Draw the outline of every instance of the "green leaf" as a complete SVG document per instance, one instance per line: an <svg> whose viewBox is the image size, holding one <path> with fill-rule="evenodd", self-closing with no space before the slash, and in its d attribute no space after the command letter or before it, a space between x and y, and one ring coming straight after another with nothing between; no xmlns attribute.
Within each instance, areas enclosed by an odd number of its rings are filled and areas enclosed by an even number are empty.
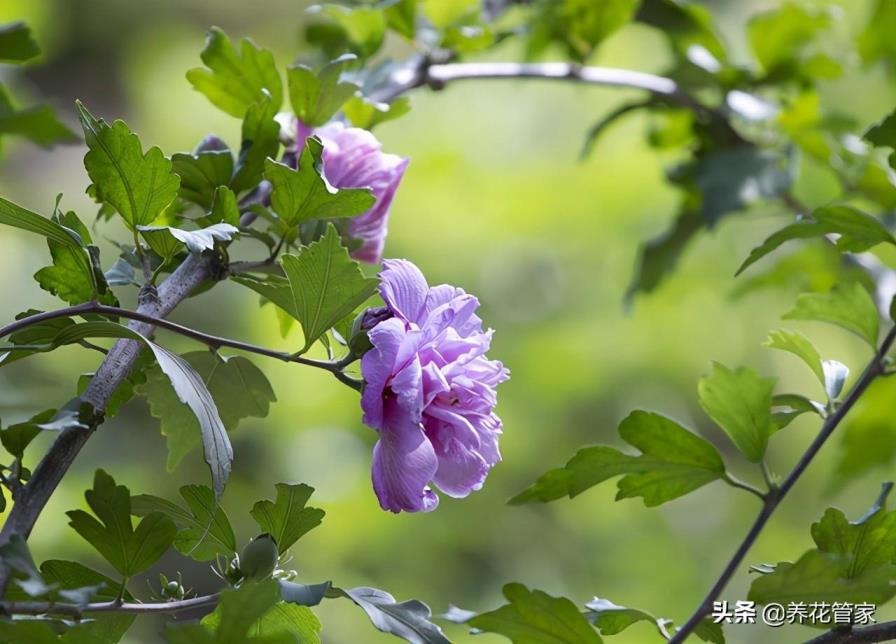
<svg viewBox="0 0 896 644"><path fill-rule="evenodd" d="M281 596L283 601L303 606L315 606L320 603L332 586L330 582L310 585L300 584L283 580L278 580L281 588Z"/></svg>
<svg viewBox="0 0 896 644"><path fill-rule="evenodd" d="M293 226L312 219L343 217L353 217L370 209L375 204L375 198L368 188L356 188L336 189L329 184L322 174L321 159L323 145L316 138L309 138L302 153L298 171L271 159L265 160L265 177L273 186L271 201L274 210L287 226Z"/></svg>
<svg viewBox="0 0 896 644"><path fill-rule="evenodd" d="M57 428L48 425L57 414L56 409L50 409L36 415L27 421L14 424L0 430L0 442L7 451L14 457L21 460L28 445L43 431Z"/></svg>
<svg viewBox="0 0 896 644"><path fill-rule="evenodd" d="M181 198L193 202L208 211L212 206L216 190L221 186L229 185L234 169L234 162L232 154L228 148L223 150L207 150L190 154L177 153L173 155L171 159L174 172L179 175L181 180L179 194Z"/></svg>
<svg viewBox="0 0 896 644"><path fill-rule="evenodd" d="M261 100L264 92L268 92L275 111L281 106L283 97L282 82L276 67L273 56L268 50L258 48L251 40L243 38L238 52L226 34L215 26L207 33L205 46L200 56L207 68L195 68L187 71L187 78L196 90L204 94L216 107L237 118L243 118L251 106Z"/></svg>
<svg viewBox="0 0 896 644"><path fill-rule="evenodd" d="M34 562L27 545L22 537L17 534L13 534L8 541L0 546L0 558L12 572L13 580L29 597L40 597L50 592L54 587L46 582L38 570Z"/></svg>
<svg viewBox="0 0 896 644"><path fill-rule="evenodd" d="M263 532L269 533L274 539L280 552L283 553L305 534L320 524L325 514L323 510L305 505L315 489L305 484L295 484L277 483L276 488L276 501L264 500L256 502L250 513Z"/></svg>
<svg viewBox="0 0 896 644"><path fill-rule="evenodd" d="M764 455L768 439L774 428L771 419L772 394L776 381L772 378L762 378L754 370L744 367L732 371L720 363L714 363L712 373L702 378L698 385L699 402L704 410L729 436L741 452L751 461L758 462Z"/></svg>
<svg viewBox="0 0 896 644"><path fill-rule="evenodd" d="M429 621L431 612L428 606L418 600L409 600L398 603L391 594L375 588L359 587L347 590L333 588L330 592L330 596L340 596L350 599L366 613L374 627L383 632L392 634L414 644L451 644L438 626Z"/></svg>
<svg viewBox="0 0 896 644"><path fill-rule="evenodd" d="M70 520L69 524L103 556L121 575L127 578L146 569L161 557L172 543L177 531L175 524L161 513L152 513L143 518L135 530L131 522L130 495L126 487L116 485L113 479L100 468L95 473L94 488L84 493L88 504L99 520L81 509L67 512Z"/></svg>
<svg viewBox="0 0 896 644"><path fill-rule="evenodd" d="M209 219L209 223L213 224L218 223L225 223L235 227L239 226L240 216L239 206L233 191L224 186L219 186L216 190L213 197L211 213Z"/></svg>
<svg viewBox="0 0 896 644"><path fill-rule="evenodd" d="M323 237L300 251L299 255L285 255L281 261L287 281L262 281L249 278L233 278L239 283L251 288L297 319L302 325L305 341L304 352L330 328L351 313L375 292L378 280L364 277L357 262L351 259L347 251L342 245L334 226L330 223Z"/></svg>
<svg viewBox="0 0 896 644"><path fill-rule="evenodd" d="M0 26L0 62L7 63L22 63L40 54L40 48L32 36L30 28L24 22L16 22Z"/></svg>
<svg viewBox="0 0 896 644"><path fill-rule="evenodd" d="M824 419L825 413L825 406L821 403L813 401L803 396L795 394L779 394L772 397L772 420L775 427L774 432L782 429L788 425L797 417L805 413L815 413Z"/></svg>
<svg viewBox="0 0 896 644"><path fill-rule="evenodd" d="M785 603L793 601L829 601L884 603L896 593L893 580L896 576L896 512L885 511L885 501L894 484L887 483L873 506L860 519L850 522L837 508L828 508L821 519L812 526L811 532L817 548L807 552L795 563L782 562L776 565L771 572L756 579L751 586L749 599L763 603L778 601Z"/></svg>
<svg viewBox="0 0 896 644"><path fill-rule="evenodd" d="M508 638L515 644L599 644L603 640L570 600L551 596L539 590L530 590L521 584L512 583L504 586L503 592L509 603L493 611L478 615L470 620L470 625L483 631L500 634Z"/></svg>
<svg viewBox="0 0 896 644"><path fill-rule="evenodd" d="M578 62L585 62L597 46L613 33L631 20L639 6L641 0L605 0L601 2L593 2L589 0L565 0L561 2L544 2L537 5L541 10L531 23L532 27L527 49L528 57L534 57L554 41L563 44L572 58ZM450 4L442 0L442 4Z"/></svg>
<svg viewBox="0 0 896 644"><path fill-rule="evenodd" d="M223 358L209 351L197 351L180 356L179 360L186 365L207 393L212 406L217 408L220 426L215 425L224 441L228 438L225 429L233 431L242 419L250 417L267 417L270 403L275 401L276 397L266 377L252 362L242 356ZM139 388L140 393L147 397L152 415L161 420L161 433L166 436L168 445L168 470L173 469L187 452L202 443L206 445L207 458L209 449L205 436L206 430L199 421L197 416L182 404L184 398L167 383L158 370L152 370L147 375L147 382ZM220 494L216 489L216 497L220 499ZM227 440L227 450L232 456Z"/></svg>
<svg viewBox="0 0 896 644"><path fill-rule="evenodd" d="M173 171L171 162L166 158L158 147L152 147L144 155L139 138L127 126L123 121L117 120L110 126L102 119L96 120L79 101L77 105L89 150L84 158L84 163L99 199L112 205L122 216L132 230L139 225L150 225L177 196L180 180Z"/></svg>
<svg viewBox="0 0 896 644"><path fill-rule="evenodd" d="M4 87L0 84L0 134L18 135L26 138L38 145L48 148L58 143L71 143L77 141L78 137L64 124L60 121L51 107L44 105L40 105L19 109L14 106Z"/></svg>
<svg viewBox="0 0 896 644"><path fill-rule="evenodd" d="M679 497L725 475L724 464L716 449L706 440L690 432L675 422L656 413L635 410L619 426L620 437L643 453L639 456L630 456L610 447L598 446L583 448L562 468L549 471L531 486L510 500L511 504L552 501L565 496L572 498L599 483L620 475L625 475L618 483L617 500L639 496L643 497L646 506L655 506Z"/></svg>
<svg viewBox="0 0 896 644"><path fill-rule="evenodd" d="M588 611L585 615L588 620L597 627L602 635L616 635L630 626L641 621L646 621L653 624L657 623L657 618L646 611L620 606L607 599L595 597L585 605Z"/></svg>
<svg viewBox="0 0 896 644"><path fill-rule="evenodd" d="M753 249L748 257L737 271L737 275L763 257L767 255L787 241L817 237L834 233L839 235L835 245L841 252L859 252L867 250L881 243L896 244L896 239L878 219L849 206L829 206L814 210L812 217L814 221L805 220L789 225L770 236L759 246Z"/></svg>
<svg viewBox="0 0 896 644"><path fill-rule="evenodd" d="M287 73L290 100L295 114L307 126L315 127L325 124L359 88L356 84L339 80L341 75L347 65L355 60L355 56L346 54L328 63L317 73L304 65L295 65L288 68Z"/></svg>
<svg viewBox="0 0 896 644"><path fill-rule="evenodd" d="M92 245L89 233L73 211L63 215L55 214L53 218L67 229L75 231L84 243L89 244L84 247L76 247L67 243L63 244L52 240L47 241L53 260L53 265L42 268L34 276L42 288L73 305L92 300L117 307L119 301L109 289L99 261L99 249Z"/></svg>
<svg viewBox="0 0 896 644"><path fill-rule="evenodd" d="M706 224L698 212L686 211L678 216L670 228L659 236L644 243L640 247L634 275L626 293L626 300L630 301L637 292L649 293L655 290L667 274L673 271L688 244Z"/></svg>
<svg viewBox="0 0 896 644"><path fill-rule="evenodd" d="M746 145L727 148L702 156L694 169L694 182L702 195L701 214L711 228L724 214L738 211L761 200L777 198L791 187L793 179L793 169L788 164L788 160L779 153Z"/></svg>
<svg viewBox="0 0 896 644"><path fill-rule="evenodd" d="M274 120L277 110L270 96L264 95L259 101L250 105L246 112L241 131L241 147L235 171L230 183L233 192L238 194L246 190L256 187L261 180L264 170L264 165L267 158L276 156L280 145L279 141L280 125Z"/></svg>
<svg viewBox="0 0 896 644"><path fill-rule="evenodd" d="M302 644L318 644L320 640L318 634L321 630L321 624L309 608L302 606L280 602L275 604L259 619L252 626L250 632L257 639L269 636L280 636L287 634L294 636L296 641ZM221 632L219 625L221 621L221 615L216 611L202 619L203 626Z"/></svg>
<svg viewBox="0 0 896 644"><path fill-rule="evenodd" d="M383 44L386 28L386 18L384 12L378 7L361 6L349 7L333 4L312 6L312 10L330 19L342 29L351 45L352 50L360 56L365 58L371 56L377 52Z"/></svg>
<svg viewBox="0 0 896 644"><path fill-rule="evenodd" d="M890 26L896 21L896 6L889 0L876 0L866 26L858 38L857 43L859 52L866 63L874 62L879 59L883 59L891 64L896 58L896 47L891 36Z"/></svg>
<svg viewBox="0 0 896 644"><path fill-rule="evenodd" d="M821 358L811 341L802 334L798 332L786 329L782 329L771 332L764 346L788 352L800 358L812 371L816 376L821 384L825 385L825 377Z"/></svg>
<svg viewBox="0 0 896 644"><path fill-rule="evenodd" d="M52 220L41 216L5 199L0 198L0 224L6 225L42 235L51 241L74 248L79 249L83 247L83 242L76 232L63 226Z"/></svg>
<svg viewBox="0 0 896 644"><path fill-rule="evenodd" d="M653 26L666 36L679 57L687 59L692 55L693 47L699 47L706 51L719 62L725 62L727 56L723 45L713 27L710 13L704 6L688 3L680 3L675 0L645 0L641 4L636 16L636 20Z"/></svg>
<svg viewBox="0 0 896 644"><path fill-rule="evenodd" d="M827 28L830 24L830 15L788 1L777 9L756 15L747 24L747 33L750 45L756 57L769 74L779 69L793 64L794 59L798 59L803 48L813 40L818 32Z"/></svg>
<svg viewBox="0 0 896 644"><path fill-rule="evenodd" d="M876 348L879 331L879 317L877 309L870 295L859 283L850 282L837 285L829 293L804 293L798 296L795 307L781 318L785 319L820 321L836 325L854 333L866 341L872 348Z"/></svg>
<svg viewBox="0 0 896 644"><path fill-rule="evenodd" d="M405 96L398 97L390 103L384 103L371 100L360 95L353 95L343 106L343 111L353 126L370 130L382 123L396 119L408 113L411 108L409 97Z"/></svg>
<svg viewBox="0 0 896 644"><path fill-rule="evenodd" d="M150 495L139 495L131 497L131 512L137 516L145 516L154 512L161 512L173 520L179 530L173 544L181 553L198 561L207 561L215 559L219 555L232 556L236 551L236 543L234 533L229 520L223 509L217 505L213 491L205 485L188 485L180 488L180 495L186 503L186 508L162 498Z"/></svg>

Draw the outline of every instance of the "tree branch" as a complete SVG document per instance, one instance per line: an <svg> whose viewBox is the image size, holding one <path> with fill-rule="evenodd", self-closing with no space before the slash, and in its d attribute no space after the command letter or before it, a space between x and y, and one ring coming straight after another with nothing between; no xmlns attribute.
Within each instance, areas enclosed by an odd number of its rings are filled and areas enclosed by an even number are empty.
<svg viewBox="0 0 896 644"><path fill-rule="evenodd" d="M139 342L123 338L115 343L98 368L82 397L96 410L95 419L85 428L69 428L61 432L34 470L28 481L20 490L0 532L0 544L6 543L14 535L19 535L26 539L53 492L90 436L102 422L106 404L120 383L127 378L140 351ZM137 311L142 315L161 318L167 315L199 285L213 276L214 259L208 256L190 255L160 286L157 293L150 296L143 295ZM154 325L133 319L127 327L146 336L151 333ZM0 597L4 593L9 577L8 567L0 560Z"/></svg>
<svg viewBox="0 0 896 644"><path fill-rule="evenodd" d="M89 603L84 605L50 602L29 601L13 602L5 602L0 605L0 610L9 615L61 615L75 617L90 613L124 613L139 614L162 613L173 613L200 608L216 606L220 598L220 593L175 601L151 603L132 603L116 601Z"/></svg>
<svg viewBox="0 0 896 644"><path fill-rule="evenodd" d="M896 326L889 331L863 372L839 407L826 419L816 437L778 488L773 488L767 493L761 510L745 537L712 587L698 607L690 617L668 642L671 644L681 644L697 626L703 618L710 614L713 605L741 564L746 555L781 501L795 484L846 415L873 381L884 372L884 358L896 340ZM880 641L878 640L853 640L857 641Z"/></svg>
<svg viewBox="0 0 896 644"><path fill-rule="evenodd" d="M844 629L840 628L831 630L810 640L805 644L864 644L890 641L896 638L896 620L862 627L856 627Z"/></svg>

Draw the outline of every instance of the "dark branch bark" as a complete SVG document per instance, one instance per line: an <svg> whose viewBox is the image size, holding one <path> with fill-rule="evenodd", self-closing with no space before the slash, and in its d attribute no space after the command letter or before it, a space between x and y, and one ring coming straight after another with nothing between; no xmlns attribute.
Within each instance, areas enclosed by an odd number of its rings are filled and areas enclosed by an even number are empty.
<svg viewBox="0 0 896 644"><path fill-rule="evenodd" d="M896 620L862 627L854 627L850 629L834 629L810 640L805 644L862 644L892 641L896 638Z"/></svg>
<svg viewBox="0 0 896 644"><path fill-rule="evenodd" d="M19 491L0 533L0 544L5 543L15 534L27 539L35 523L55 489L88 439L102 422L102 414L113 392L130 373L140 349L139 343L134 340L118 340L100 365L82 397L97 410L96 421L86 428L72 428L62 431L34 470L29 480ZM138 310L140 314L160 318L166 316L202 282L212 277L213 257L191 255L159 287L157 296L143 298ZM149 335L154 327L144 322L133 320L127 326L144 335ZM0 597L5 590L9 574L8 568L0 562Z"/></svg>
<svg viewBox="0 0 896 644"><path fill-rule="evenodd" d="M770 490L760 512L747 534L710 590L695 611L669 641L670 644L680 644L690 635L704 617L710 614L713 605L738 569L767 522L781 501L792 488L846 415L852 408L867 388L884 371L884 361L896 338L896 326L890 330L861 375L838 408L825 420L819 433L778 488Z"/></svg>

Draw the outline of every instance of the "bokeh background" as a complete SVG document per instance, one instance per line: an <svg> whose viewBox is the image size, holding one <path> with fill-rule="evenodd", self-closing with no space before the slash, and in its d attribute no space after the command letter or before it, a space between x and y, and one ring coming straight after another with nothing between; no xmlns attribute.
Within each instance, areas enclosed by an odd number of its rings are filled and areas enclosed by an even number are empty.
<svg viewBox="0 0 896 644"><path fill-rule="evenodd" d="M740 293L732 274L749 249L783 220L781 207L763 207L731 218L690 247L673 278L626 309L623 300L640 242L661 232L672 219L679 196L663 182L663 167L672 161L644 144L645 119L635 115L608 132L588 161L577 160L584 133L595 120L638 93L535 81L467 81L437 93L418 89L410 115L376 129L386 149L413 159L394 204L386 255L414 260L434 283L453 282L480 296L485 322L497 330L492 354L509 365L514 377L500 389L504 458L482 491L460 502L443 497L439 510L429 515L393 515L379 510L369 482L370 451L376 435L361 424L357 395L322 372L251 358L266 372L279 398L267 419L246 419L233 436L236 468L224 501L241 542L255 535L248 509L257 498L272 498L277 481L306 482L318 488L312 500L328 512L323 524L294 547L294 564L302 581L383 587L401 599L417 596L441 613L451 604L480 611L498 606L502 584L514 580L583 602L595 595L679 620L689 615L753 518L755 500L718 483L657 509L645 509L639 499L615 503L613 483L547 506L509 507L505 501L547 469L562 464L582 443L619 443L615 425L633 408L663 411L716 441L737 473L754 482L757 477L696 405L696 382L715 359L729 365L747 364L781 379L779 390L821 394L802 364L760 346L797 293L791 285ZM0 20L24 19L31 25L45 54L27 70L0 69L20 99L49 100L74 127L73 99L80 98L96 115L124 118L147 145L159 145L167 154L190 149L208 132L236 144L240 123L212 107L183 77L197 64L206 28L219 24L233 37L248 35L273 50L282 66L303 54L304 3L294 0L255 2L184 0L2 0ZM92 439L39 521L30 543L37 558L74 558L103 568L92 550L68 527L64 511L81 506L95 467L103 467L132 489L176 498L177 487L209 478L202 457L194 452L173 473L165 470L165 441L143 401L136 398ZM878 469L845 485L836 478L836 437L788 498L747 559L753 563L793 559L810 547L809 526L832 503L856 518L867 508L892 470ZM84 193L88 183L79 144L45 151L7 139L0 168L0 194L42 213L50 212L57 193L85 219L97 210ZM97 367L96 353L63 349L0 369L0 417L14 422L73 397L77 375ZM296 337L280 338L275 314L248 291L227 283L183 305L172 317L197 328L274 347L293 348ZM5 228L0 231L0 310L5 321L24 309L60 306L29 279L48 259L42 239ZM896 86L883 70L844 59L846 74L821 86L822 102L869 124L893 108ZM664 39L646 26L629 25L603 44L593 63L658 72L671 60ZM327 644L394 641L370 628L363 613L345 600L328 600L317 609ZM776 2L707 1L737 59L750 65L742 28L749 15ZM770 464L783 474L813 435L815 423L803 418L772 439ZM859 342L819 326L803 325L824 352L858 370L867 356ZM830 48L847 47L871 9L865 0L841 0ZM811 166L801 176L796 193L812 205L837 194L831 176ZM210 590L216 581L206 568L172 554L153 573L182 571L196 591ZM796 641L810 632L738 626L727 629L730 642ZM159 622L140 620L129 642L160 642ZM640 642L656 638L649 625L638 624L613 641ZM744 571L724 594L730 600L745 598L749 577ZM503 60L520 59L519 45L507 44L489 56ZM163 333L162 342L181 351L199 347ZM473 641L462 626L445 626L453 641ZM44 436L28 450L35 459L50 439ZM107 267L117 254L102 240ZM407 55L406 45L392 44L391 55ZM120 234L107 225L98 236ZM504 641L483 634L475 642ZM246 244L245 256L262 249Z"/></svg>

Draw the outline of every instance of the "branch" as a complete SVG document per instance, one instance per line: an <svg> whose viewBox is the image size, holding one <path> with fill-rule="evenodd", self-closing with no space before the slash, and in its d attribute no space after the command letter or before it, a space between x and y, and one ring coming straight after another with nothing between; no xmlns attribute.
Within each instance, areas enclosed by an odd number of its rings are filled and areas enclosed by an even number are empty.
<svg viewBox="0 0 896 644"><path fill-rule="evenodd" d="M896 327L892 327L871 360L842 403L825 421L816 437L778 488L771 489L765 498L762 509L745 537L720 575L697 609L669 641L670 644L681 644L698 625L704 617L710 614L713 605L741 564L746 555L781 501L795 484L834 431L871 383L884 372L884 360L896 338ZM848 641L881 641L879 640L844 640Z"/></svg>
<svg viewBox="0 0 896 644"><path fill-rule="evenodd" d="M831 630L810 640L805 644L864 644L890 641L896 638L896 620L857 628L840 628Z"/></svg>
<svg viewBox="0 0 896 644"><path fill-rule="evenodd" d="M213 349L228 347L288 362L292 362L325 370L334 374L341 371L348 362L321 361L307 358L291 353L279 351L240 341L205 333L159 317L131 310L106 305L94 301L33 315L16 321L0 328L0 338L43 321L60 318L64 318L91 313L121 317L171 331L205 344Z"/></svg>
<svg viewBox="0 0 896 644"><path fill-rule="evenodd" d="M215 606L220 598L219 593L181 600L153 603L131 603L116 601L89 603L84 605L37 601L5 602L0 605L0 610L9 615L42 615L46 614L71 616L77 618L86 613L126 613L139 614L162 613L174 613L199 608Z"/></svg>
<svg viewBox="0 0 896 644"><path fill-rule="evenodd" d="M121 382L127 378L140 351L139 342L123 338L115 343L100 365L82 397L97 411L87 428L69 428L61 432L34 470L27 483L21 488L0 532L0 544L6 543L15 534L27 539L37 519L54 491L84 445L103 420L103 412L112 394ZM161 318L167 315L199 285L213 276L214 259L208 256L190 255L161 285L153 297L142 296L137 312L153 318ZM133 319L127 327L144 335L151 334L154 325ZM9 577L8 567L0 560L0 597L5 590Z"/></svg>

